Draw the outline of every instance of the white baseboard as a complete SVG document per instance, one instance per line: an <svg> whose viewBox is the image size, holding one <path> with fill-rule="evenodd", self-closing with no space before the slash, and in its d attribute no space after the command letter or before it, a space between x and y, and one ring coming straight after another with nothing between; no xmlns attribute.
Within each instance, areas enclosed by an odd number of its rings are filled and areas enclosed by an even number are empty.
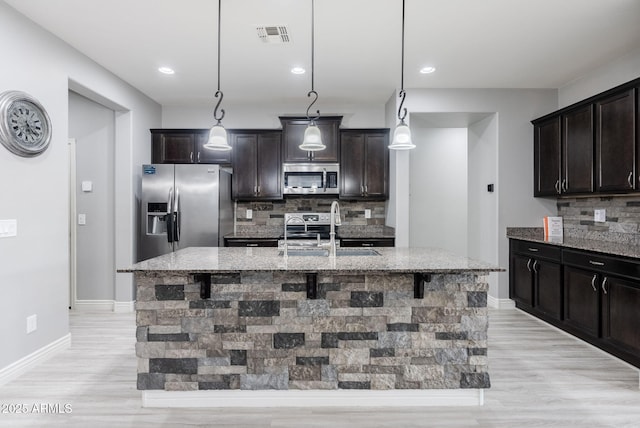
<svg viewBox="0 0 640 428"><path fill-rule="evenodd" d="M214 390L182 391L142 390L142 407L178 408L197 408L242 407L246 408L285 407L418 407L445 406L480 406L484 404L484 389L433 389L429 390L257 390Z"/></svg>
<svg viewBox="0 0 640 428"><path fill-rule="evenodd" d="M32 368L57 354L67 349L71 346L71 334L69 333L64 336L39 349L4 368L0 369L0 386L4 385L18 377Z"/></svg>
<svg viewBox="0 0 640 428"><path fill-rule="evenodd" d="M76 300L74 306L74 310L81 311L115 312L117 313L134 312L134 301L124 302L109 300Z"/></svg>
<svg viewBox="0 0 640 428"><path fill-rule="evenodd" d="M113 311L116 313L131 313L135 311L135 301L114 301L113 307Z"/></svg>
<svg viewBox="0 0 640 428"><path fill-rule="evenodd" d="M506 298L508 299L501 299L488 295L487 299L487 303L488 307L499 309L514 309L515 307L515 303L513 300Z"/></svg>

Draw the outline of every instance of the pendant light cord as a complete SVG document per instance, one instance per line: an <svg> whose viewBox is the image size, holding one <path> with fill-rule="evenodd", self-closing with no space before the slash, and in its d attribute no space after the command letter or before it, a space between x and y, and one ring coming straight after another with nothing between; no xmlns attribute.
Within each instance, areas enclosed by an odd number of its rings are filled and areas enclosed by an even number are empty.
<svg viewBox="0 0 640 428"><path fill-rule="evenodd" d="M220 97L214 109L214 119L216 119L219 125L225 114L225 109L220 109L220 113L218 113L218 109L222 101L224 96L220 88L220 77L221 61L220 62L221 53L221 0L218 0L218 23L217 58L217 90L215 94L215 98Z"/></svg>
<svg viewBox="0 0 640 428"><path fill-rule="evenodd" d="M312 123L320 118L320 111L316 110L317 117L311 118L309 115L309 111L318 99L318 94L314 88L314 68L315 46L315 36L314 38L315 30L314 20L315 12L314 14L315 9L314 4L316 0L312 0L311 11L311 71L311 91L308 92L307 96L311 98L312 94L315 98L308 107L306 113L307 119L311 121Z"/></svg>
<svg viewBox="0 0 640 428"><path fill-rule="evenodd" d="M405 0L402 0L402 30L401 53L401 89L399 93L399 96L401 99L400 105L398 111L398 118L403 124L407 114L407 110L405 107L403 110L403 105L405 100L406 94L404 90L404 55L405 47L404 49L405 41Z"/></svg>

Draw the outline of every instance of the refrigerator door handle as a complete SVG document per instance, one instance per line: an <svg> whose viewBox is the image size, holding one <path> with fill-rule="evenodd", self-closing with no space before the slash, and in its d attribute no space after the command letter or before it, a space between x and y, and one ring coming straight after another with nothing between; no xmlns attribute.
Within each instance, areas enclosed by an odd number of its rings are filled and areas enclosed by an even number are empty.
<svg viewBox="0 0 640 428"><path fill-rule="evenodd" d="M174 232L175 232L174 236L174 240L179 243L180 239L180 198L179 189L177 186L175 191L174 208Z"/></svg>
<svg viewBox="0 0 640 428"><path fill-rule="evenodd" d="M166 221L167 231L167 242L172 243L174 240L174 235L173 231L174 227L174 218L172 210L173 202L173 188L169 188L168 194L167 205Z"/></svg>

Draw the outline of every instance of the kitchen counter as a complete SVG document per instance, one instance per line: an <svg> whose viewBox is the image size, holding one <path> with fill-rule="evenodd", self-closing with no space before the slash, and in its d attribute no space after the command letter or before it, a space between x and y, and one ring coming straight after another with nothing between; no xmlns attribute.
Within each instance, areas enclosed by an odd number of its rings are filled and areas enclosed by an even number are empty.
<svg viewBox="0 0 640 428"><path fill-rule="evenodd" d="M333 406L352 405L355 399L362 406L482 405L483 390L490 387L487 352L487 304L488 274L501 268L435 249L377 248L381 256L339 256L335 257L279 256L277 248L190 248L141 262L119 272L134 272L137 292L136 308L138 373L137 386L142 391L144 407L212 407Z"/></svg>
<svg viewBox="0 0 640 428"><path fill-rule="evenodd" d="M599 252L605 254L635 258L640 258L640 246L628 243L579 238L568 236L563 237L561 241L551 240L545 240L543 228L529 227L531 228L507 228L507 238L548 244L563 247L595 252Z"/></svg>
<svg viewBox="0 0 640 428"><path fill-rule="evenodd" d="M275 248L238 248L216 247L193 247L140 262L127 269L118 270L123 272L204 273L227 273L251 271L256 272L308 272L312 271L330 273L408 273L419 272L442 273L465 273L472 272L484 274L502 270L491 264L463 257L435 248L375 248L380 256L350 256L328 257L290 256L286 258L279 255L279 250Z"/></svg>

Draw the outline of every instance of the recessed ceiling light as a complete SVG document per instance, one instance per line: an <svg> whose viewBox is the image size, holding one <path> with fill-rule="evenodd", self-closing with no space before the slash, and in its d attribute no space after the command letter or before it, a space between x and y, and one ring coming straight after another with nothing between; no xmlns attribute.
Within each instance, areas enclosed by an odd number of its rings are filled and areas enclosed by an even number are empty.
<svg viewBox="0 0 640 428"><path fill-rule="evenodd" d="M160 67L159 66L158 71L164 74L171 75L175 73L176 72L172 69L168 67Z"/></svg>
<svg viewBox="0 0 640 428"><path fill-rule="evenodd" d="M420 73L423 74L429 74L435 72L436 68L431 66L427 66L420 69Z"/></svg>
<svg viewBox="0 0 640 428"><path fill-rule="evenodd" d="M304 68L300 67L294 67L291 69L291 73L296 74L303 74L307 71Z"/></svg>

